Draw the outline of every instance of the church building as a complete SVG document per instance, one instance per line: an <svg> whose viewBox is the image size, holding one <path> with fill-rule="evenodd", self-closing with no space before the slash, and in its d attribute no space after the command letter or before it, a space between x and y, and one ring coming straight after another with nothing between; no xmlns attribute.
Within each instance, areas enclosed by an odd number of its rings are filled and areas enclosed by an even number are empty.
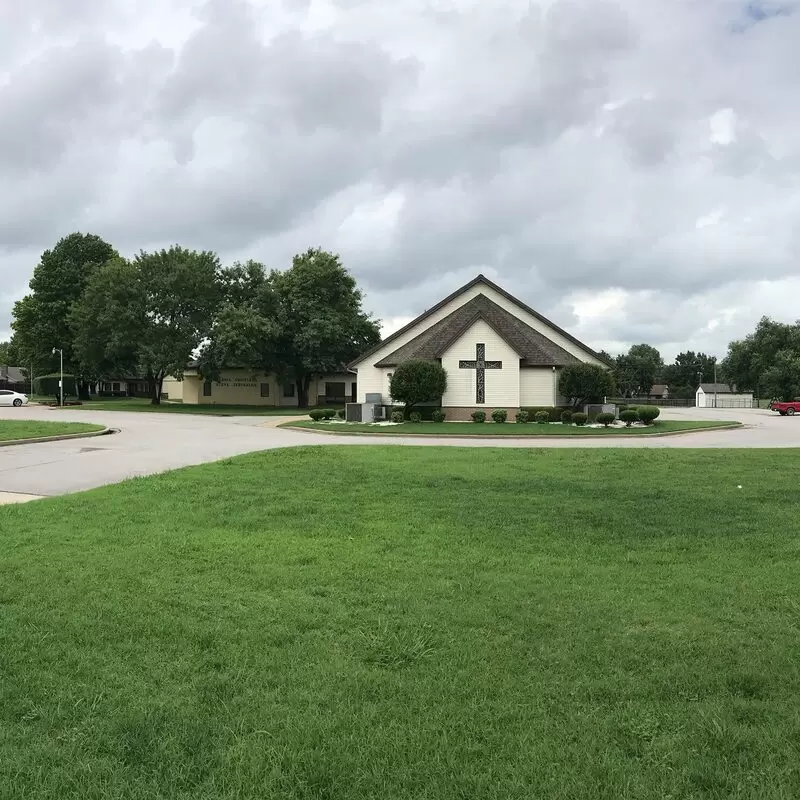
<svg viewBox="0 0 800 800"><path fill-rule="evenodd" d="M482 275L478 276L348 365L357 375L358 403L373 401L378 394L382 404L391 405L389 383L394 370L400 363L414 358L439 361L447 372L447 389L441 403L449 420L467 420L473 410L507 409L509 416L522 407L564 405L558 390L559 371L566 365L582 361L609 368L609 364L596 352Z"/></svg>

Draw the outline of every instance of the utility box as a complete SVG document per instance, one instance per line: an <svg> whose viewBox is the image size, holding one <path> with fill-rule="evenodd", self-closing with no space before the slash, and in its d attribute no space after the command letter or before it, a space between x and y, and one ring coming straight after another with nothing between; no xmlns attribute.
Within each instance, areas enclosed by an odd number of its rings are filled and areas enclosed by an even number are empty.
<svg viewBox="0 0 800 800"><path fill-rule="evenodd" d="M616 404L601 404L588 404L584 406L584 412L588 415L590 419L594 419L599 413L609 413L614 414L615 418L618 417L618 410Z"/></svg>

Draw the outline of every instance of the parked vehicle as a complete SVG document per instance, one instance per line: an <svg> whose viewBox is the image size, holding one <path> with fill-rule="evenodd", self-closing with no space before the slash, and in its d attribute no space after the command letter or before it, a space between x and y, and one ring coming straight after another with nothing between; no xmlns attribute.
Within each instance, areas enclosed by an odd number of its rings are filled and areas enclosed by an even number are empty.
<svg viewBox="0 0 800 800"><path fill-rule="evenodd" d="M800 401L793 401L787 402L773 401L770 405L770 410L777 411L781 415L793 415L800 412Z"/></svg>
<svg viewBox="0 0 800 800"><path fill-rule="evenodd" d="M9 390L0 390L0 406L10 406L19 407L28 404L29 401L27 395Z"/></svg>

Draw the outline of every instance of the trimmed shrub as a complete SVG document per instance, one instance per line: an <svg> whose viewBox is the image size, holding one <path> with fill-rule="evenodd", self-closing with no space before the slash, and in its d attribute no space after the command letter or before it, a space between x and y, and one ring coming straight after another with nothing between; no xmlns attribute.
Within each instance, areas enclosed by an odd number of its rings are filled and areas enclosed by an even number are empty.
<svg viewBox="0 0 800 800"><path fill-rule="evenodd" d="M573 412L570 410L564 410L560 416L560 421L564 424L571 424L573 417Z"/></svg>
<svg viewBox="0 0 800 800"><path fill-rule="evenodd" d="M409 421L414 424L418 424L422 422L422 415L418 412L411 412L409 415Z"/></svg>
<svg viewBox="0 0 800 800"><path fill-rule="evenodd" d="M575 425L579 426L583 426L587 423L588 417L587 413L581 412L576 412L572 414L572 421Z"/></svg>
<svg viewBox="0 0 800 800"><path fill-rule="evenodd" d="M434 423L441 423L445 422L446 417L446 413L441 409L436 409L431 413L431 418Z"/></svg>
<svg viewBox="0 0 800 800"><path fill-rule="evenodd" d="M314 421L321 421L326 418L322 409L312 409L309 413L309 417Z"/></svg>
<svg viewBox="0 0 800 800"><path fill-rule="evenodd" d="M402 402L409 408L420 403L439 402L447 387L447 374L443 367L436 361L414 359L402 363L397 366L390 380L390 396L396 401Z"/></svg>
<svg viewBox="0 0 800 800"><path fill-rule="evenodd" d="M535 419L535 415L541 411L545 411L549 413L549 422L557 422L561 420L562 411L571 410L561 406L539 406L537 407L523 407L523 410L527 411L531 419Z"/></svg>
<svg viewBox="0 0 800 800"><path fill-rule="evenodd" d="M404 415L402 411L393 411L390 418L391 422L396 423L404 423Z"/></svg>
<svg viewBox="0 0 800 800"><path fill-rule="evenodd" d="M534 418L537 424L546 424L550 422L551 415L547 410L543 410L536 413Z"/></svg>
<svg viewBox="0 0 800 800"><path fill-rule="evenodd" d="M34 389L36 394L45 395L55 398L57 404L60 400L60 389L59 382L61 378L60 372L54 374L44 375L35 377L34 382ZM78 397L78 392L77 382L74 375L68 374L64 374L63 379L63 394L65 401L69 397Z"/></svg>
<svg viewBox="0 0 800 800"><path fill-rule="evenodd" d="M516 413L515 418L516 423L525 424L529 422L530 416L528 412L524 410L521 410Z"/></svg>
<svg viewBox="0 0 800 800"><path fill-rule="evenodd" d="M604 412L597 415L595 421L605 427L609 427L615 420L615 414L608 412Z"/></svg>
<svg viewBox="0 0 800 800"><path fill-rule="evenodd" d="M491 414L493 421L498 424L505 423L507 419L507 410L503 409L494 409Z"/></svg>
<svg viewBox="0 0 800 800"><path fill-rule="evenodd" d="M639 420L639 416L638 412L634 409L627 409L620 413L620 419L625 423L626 427L630 427L635 422Z"/></svg>
<svg viewBox="0 0 800 800"><path fill-rule="evenodd" d="M417 406L407 410L404 406L392 405L388 411L387 409L387 415L391 412L400 412L405 420L408 420L412 411L420 414L422 421L433 421L433 414L441 409L435 406Z"/></svg>
<svg viewBox="0 0 800 800"><path fill-rule="evenodd" d="M336 409L330 408L325 408L321 410L323 417L326 421L333 419L336 415Z"/></svg>
<svg viewBox="0 0 800 800"><path fill-rule="evenodd" d="M637 411L640 421L647 425L651 425L660 414L660 409L655 406L642 406L637 409Z"/></svg>
<svg viewBox="0 0 800 800"><path fill-rule="evenodd" d="M336 411L336 418L340 420L345 420L345 411L344 409L340 409Z"/></svg>
<svg viewBox="0 0 800 800"><path fill-rule="evenodd" d="M471 418L474 423L485 423L486 417L486 412L481 410L476 410L471 413Z"/></svg>
<svg viewBox="0 0 800 800"><path fill-rule="evenodd" d="M620 413L626 410L630 407L626 404L619 404L618 406L618 410Z"/></svg>

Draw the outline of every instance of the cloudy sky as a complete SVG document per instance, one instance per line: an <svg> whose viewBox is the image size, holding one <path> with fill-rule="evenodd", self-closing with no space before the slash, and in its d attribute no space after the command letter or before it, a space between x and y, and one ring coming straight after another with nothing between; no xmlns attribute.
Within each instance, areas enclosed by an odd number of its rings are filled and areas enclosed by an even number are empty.
<svg viewBox="0 0 800 800"><path fill-rule="evenodd" d="M272 267L288 266L292 254L314 245L337 251L365 288L368 306L391 331L481 271L598 349L617 352L640 340L659 346L667 358L688 347L723 355L728 341L749 331L762 314L794 320L800 288L800 0L503 0L28 0L0 4L0 339L8 337L12 302L24 294L38 254L75 229L100 234L126 254L171 244L218 251L225 261L254 257Z"/></svg>

